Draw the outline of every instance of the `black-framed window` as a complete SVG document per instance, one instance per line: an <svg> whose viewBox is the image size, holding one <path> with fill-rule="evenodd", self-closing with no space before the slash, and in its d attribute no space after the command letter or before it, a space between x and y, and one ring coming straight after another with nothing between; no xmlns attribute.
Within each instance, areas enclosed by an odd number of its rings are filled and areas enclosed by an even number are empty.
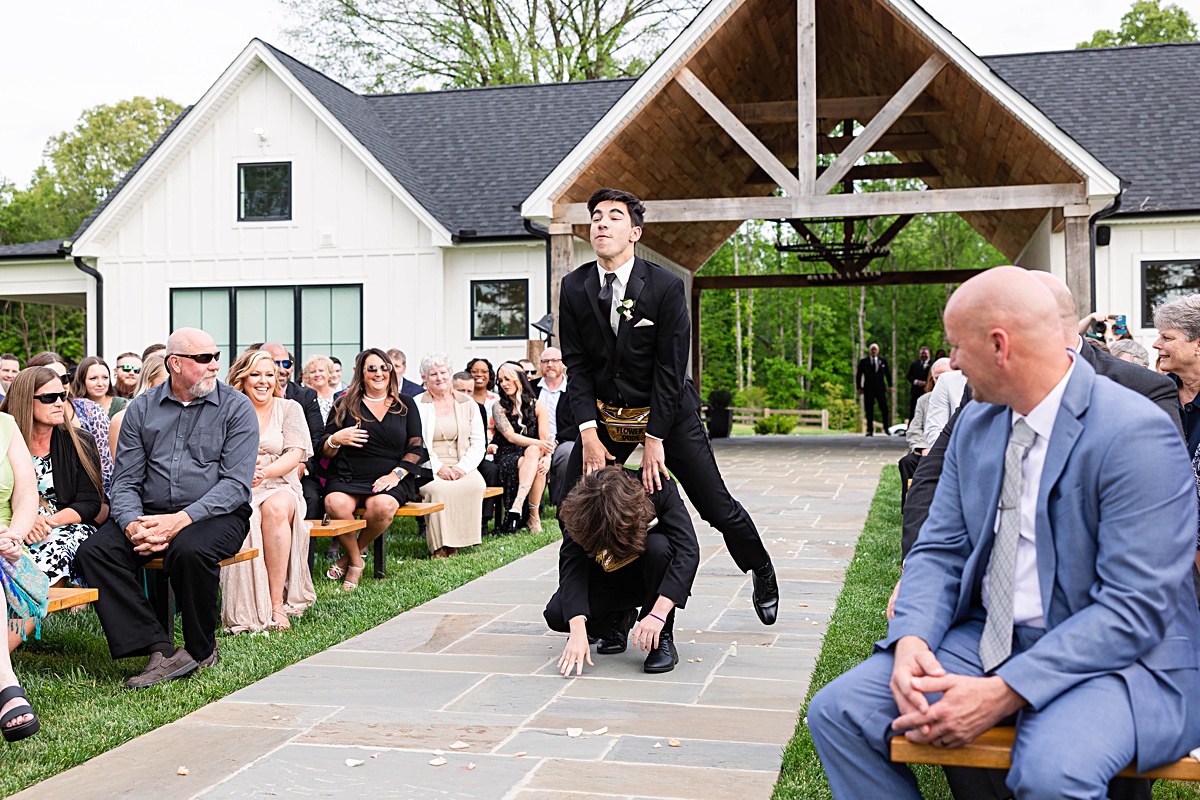
<svg viewBox="0 0 1200 800"><path fill-rule="evenodd" d="M471 281L472 322L471 339L527 339L529 324L528 297L528 279L523 279Z"/></svg>
<svg viewBox="0 0 1200 800"><path fill-rule="evenodd" d="M330 285L179 288L171 290L171 329L197 327L212 335L223 355L223 367L227 369L233 358L250 344L267 341L280 341L298 363L293 368L293 380L299 383L303 361L311 354L339 357L344 366L352 365L362 346L362 284Z"/></svg>
<svg viewBox="0 0 1200 800"><path fill-rule="evenodd" d="M269 221L290 220L292 215L292 166L290 162L272 163L246 163L238 165L238 221Z"/></svg>
<svg viewBox="0 0 1200 800"><path fill-rule="evenodd" d="M1153 328L1153 309L1163 303L1191 293L1200 292L1200 260L1174 260L1170 261L1142 261L1142 328Z"/></svg>

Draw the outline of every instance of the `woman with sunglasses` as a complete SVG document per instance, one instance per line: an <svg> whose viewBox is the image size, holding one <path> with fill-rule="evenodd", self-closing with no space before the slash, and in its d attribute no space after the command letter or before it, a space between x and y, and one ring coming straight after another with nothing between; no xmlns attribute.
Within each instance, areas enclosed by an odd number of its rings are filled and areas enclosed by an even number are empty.
<svg viewBox="0 0 1200 800"><path fill-rule="evenodd" d="M77 367L70 385L69 390L73 396L89 399L103 407L110 421L114 415L124 408L128 400L117 396L106 361L97 356L90 356L83 359Z"/></svg>
<svg viewBox="0 0 1200 800"><path fill-rule="evenodd" d="M109 445L110 424L108 416L103 407L85 397L70 395L70 404L66 410L67 422L86 431L93 437L100 460L104 491L106 495L110 492L113 473L113 455ZM45 351L36 355L29 360L27 368L37 366L50 368L62 379L66 378L68 370L65 360L59 354L49 351Z"/></svg>
<svg viewBox="0 0 1200 800"><path fill-rule="evenodd" d="M316 599L308 563L309 526L305 521L305 504L297 468L311 456L312 440L300 403L284 398L272 354L260 349L243 352L229 369L229 385L250 397L258 418L260 436L256 472L252 487L250 528L243 548L258 548L264 557L228 567L221 571L222 619L228 633L291 628L290 617L299 617Z"/></svg>
<svg viewBox="0 0 1200 800"><path fill-rule="evenodd" d="M515 533L521 526L525 501L529 498L529 530L536 533L541 531L539 509L554 446L550 440L547 408L537 398L529 381L519 364L507 361L497 370L501 397L493 404L492 415L495 421L496 433L493 441L497 446L495 459L505 491L504 498L509 507L502 529L502 533Z"/></svg>
<svg viewBox="0 0 1200 800"><path fill-rule="evenodd" d="M20 371L0 406L0 412L11 415L30 452L37 484L39 512L24 539L35 562L47 576L52 586L62 586L69 580L78 585L84 584L74 573L74 558L79 546L96 531L96 518L101 514L104 503L98 454L90 434L66 423L67 393L57 373L45 367L33 367ZM23 639L10 630L9 645L11 649ZM33 631L35 621L26 622L26 636Z"/></svg>
<svg viewBox="0 0 1200 800"><path fill-rule="evenodd" d="M157 352L147 357L145 361L140 363L138 380L135 385L131 399L164 382L168 379L168 375L165 364L165 360L161 352ZM118 449L119 431L128 407L127 403L110 421L109 447L115 461Z"/></svg>
<svg viewBox="0 0 1200 800"><path fill-rule="evenodd" d="M365 508L366 528L359 534L348 534L338 537L344 553L326 573L332 581L345 577L342 589L351 592L357 587L364 567L362 552L390 526L398 507L418 497L418 478L427 476L421 465L429 459L422 436L420 415L414 410L412 398L400 394L392 363L384 351L372 347L360 353L356 359L354 376L345 394L334 404L325 431L320 452L331 459L325 504L329 517L337 519L352 519L357 508Z"/></svg>

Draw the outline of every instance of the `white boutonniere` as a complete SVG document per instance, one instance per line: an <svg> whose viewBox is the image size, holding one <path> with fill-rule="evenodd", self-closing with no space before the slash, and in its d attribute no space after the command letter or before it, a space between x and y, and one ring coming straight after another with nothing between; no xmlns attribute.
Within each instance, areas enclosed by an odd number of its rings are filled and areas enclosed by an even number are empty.
<svg viewBox="0 0 1200 800"><path fill-rule="evenodd" d="M622 315L626 321L631 321L635 305L635 300L630 298L622 300L618 303L618 313Z"/></svg>

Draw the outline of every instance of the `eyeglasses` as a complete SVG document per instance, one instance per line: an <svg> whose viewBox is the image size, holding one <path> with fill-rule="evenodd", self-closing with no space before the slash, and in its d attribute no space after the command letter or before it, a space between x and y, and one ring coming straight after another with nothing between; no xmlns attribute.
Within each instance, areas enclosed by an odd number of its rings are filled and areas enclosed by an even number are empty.
<svg viewBox="0 0 1200 800"><path fill-rule="evenodd" d="M561 359L555 358L542 358L539 363L543 364L547 364L562 363Z"/></svg>
<svg viewBox="0 0 1200 800"><path fill-rule="evenodd" d="M393 367L389 364L384 364L380 365L369 365L364 367L365 371L372 374L379 372L387 373L391 371Z"/></svg>
<svg viewBox="0 0 1200 800"><path fill-rule="evenodd" d="M140 374L142 368L140 366L128 365L118 365L117 368L119 370L128 373Z"/></svg>
<svg viewBox="0 0 1200 800"><path fill-rule="evenodd" d="M287 370L292 369L293 361L289 359L282 360L277 360L273 362L282 369Z"/></svg>
<svg viewBox="0 0 1200 800"><path fill-rule="evenodd" d="M212 353L189 354L175 353L169 354L168 357L173 356L189 359L203 365L219 360L220 356L220 351Z"/></svg>
<svg viewBox="0 0 1200 800"><path fill-rule="evenodd" d="M66 390L61 392L53 393L45 393L34 395L34 398L43 404L52 405L58 402L65 402L67 398L67 394Z"/></svg>

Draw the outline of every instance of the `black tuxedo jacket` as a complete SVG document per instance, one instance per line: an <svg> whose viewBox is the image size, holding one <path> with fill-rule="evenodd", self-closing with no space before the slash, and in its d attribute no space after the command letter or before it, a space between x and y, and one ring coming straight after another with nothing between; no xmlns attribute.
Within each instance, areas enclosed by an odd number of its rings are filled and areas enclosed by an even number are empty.
<svg viewBox="0 0 1200 800"><path fill-rule="evenodd" d="M699 408L700 400L687 374L690 339L690 321L683 281L668 269L636 257L624 298L635 301L630 320L621 317L616 338L599 306L600 279L595 261L578 267L563 278L560 289L560 328L561 348L569 377L571 406L576 424L597 418L596 399L626 407L650 407L647 434L665 440L681 407L691 412Z"/></svg>
<svg viewBox="0 0 1200 800"><path fill-rule="evenodd" d="M958 416L964 406L972 400L969 383L959 407L943 429L934 445L921 460L915 472L904 504L902 532L902 558L906 558L908 553L916 542L919 531L927 517L942 470L946 450ZM1171 418L1183 438L1183 427L1178 411L1176 386L1169 378L1143 367L1124 361L1085 343L1080 351L1080 356L1094 368L1096 373L1146 397L1156 403Z"/></svg>
<svg viewBox="0 0 1200 800"><path fill-rule="evenodd" d="M907 372L906 379L910 387L915 390L924 391L924 386L917 386L915 382L919 380L923 381L927 380L932 363L932 359L924 363L919 359L912 362Z"/></svg>
<svg viewBox="0 0 1200 800"><path fill-rule="evenodd" d="M877 359L879 364L876 370L872 368L870 355L860 360L857 370L856 379L856 386L866 394L874 396L884 394L890 382L890 372L886 359L880 355Z"/></svg>
<svg viewBox="0 0 1200 800"><path fill-rule="evenodd" d="M575 421L575 415L571 403L570 387L568 382L568 386L564 388L556 408L556 442L576 441L579 432L578 425Z"/></svg>
<svg viewBox="0 0 1200 800"><path fill-rule="evenodd" d="M406 378L402 377L401 380L400 392L411 397L415 397L425 391L422 386L411 381Z"/></svg>
<svg viewBox="0 0 1200 800"><path fill-rule="evenodd" d="M658 594L670 598L681 610L686 604L699 564L700 550L692 522L674 480L663 480L662 489L650 495L655 507L658 523L648 531L648 536L666 536L669 540L672 552L672 560L658 588ZM564 619L568 621L576 616L589 616L589 587L591 579L603 580L606 573L563 528L563 542L560 550L559 569L559 588ZM642 597L632 598L640 603Z"/></svg>
<svg viewBox="0 0 1200 800"><path fill-rule="evenodd" d="M314 455L320 454L320 446L325 426L322 420L318 403L318 397L315 390L289 381L285 387L285 398L298 402L303 410L312 441Z"/></svg>

